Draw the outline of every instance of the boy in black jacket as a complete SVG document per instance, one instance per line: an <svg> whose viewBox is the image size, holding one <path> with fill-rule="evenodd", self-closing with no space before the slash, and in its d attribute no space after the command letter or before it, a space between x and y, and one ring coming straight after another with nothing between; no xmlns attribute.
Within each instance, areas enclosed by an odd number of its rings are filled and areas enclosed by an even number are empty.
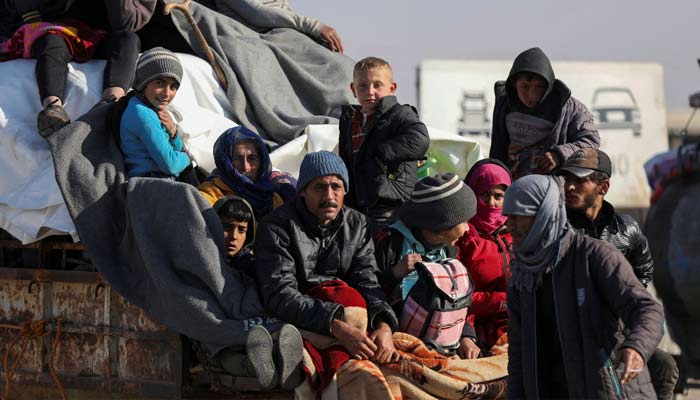
<svg viewBox="0 0 700 400"><path fill-rule="evenodd" d="M347 166L350 176L350 186L347 201L348 205L366 214L370 231L373 237L386 226L397 208L410 198L417 179L418 162L424 158L429 146L429 138L426 126L419 120L416 109L409 105L399 105L394 94L398 85L394 82L391 66L384 60L371 56L356 63L353 73L353 81L350 86L354 96L360 104L343 107L339 129L339 154Z"/></svg>

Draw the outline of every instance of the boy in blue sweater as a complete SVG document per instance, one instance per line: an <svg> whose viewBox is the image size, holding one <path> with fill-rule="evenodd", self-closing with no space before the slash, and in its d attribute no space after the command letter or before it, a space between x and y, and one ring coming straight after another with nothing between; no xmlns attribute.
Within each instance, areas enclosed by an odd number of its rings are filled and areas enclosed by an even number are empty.
<svg viewBox="0 0 700 400"><path fill-rule="evenodd" d="M174 53L161 47L157 47L144 52L137 63L133 87L134 91L122 116L120 126L120 146L124 155L128 176L157 177L175 179L192 164L192 158L185 148L182 140L178 134L176 124L166 109L168 104L174 99L183 76L182 66Z"/></svg>

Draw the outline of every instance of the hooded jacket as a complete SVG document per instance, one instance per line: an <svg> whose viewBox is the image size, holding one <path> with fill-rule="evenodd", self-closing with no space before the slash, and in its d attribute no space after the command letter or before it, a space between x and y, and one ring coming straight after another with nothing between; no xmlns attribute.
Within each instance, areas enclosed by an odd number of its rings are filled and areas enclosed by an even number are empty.
<svg viewBox="0 0 700 400"><path fill-rule="evenodd" d="M340 279L359 292L367 302L368 328L375 330L379 322L386 322L394 332L398 326L398 319L389 305L377 280L377 265L374 256L374 247L367 230L365 217L357 211L344 206L334 221L327 225L319 225L317 218L307 210L303 197L299 197L294 201L286 204L267 215L258 228L256 243L254 247L256 256L255 265L257 279L266 309L274 316L303 329L329 336L333 319L342 319L344 312L342 305L313 298L304 293L325 281Z"/></svg>
<svg viewBox="0 0 700 400"><path fill-rule="evenodd" d="M654 263L650 251L648 242L637 222L629 215L616 212L613 206L608 201L603 201L603 205L595 221L591 221L585 214L575 210L567 209L567 215L572 226L581 232L593 237L610 243L620 250L632 266L635 274L642 284L646 287L653 279Z"/></svg>
<svg viewBox="0 0 700 400"><path fill-rule="evenodd" d="M507 80L496 82L494 90L496 98L494 109L490 151L489 156L503 162L513 170L519 167L515 164L521 162L527 170L529 160L514 157L513 151L517 154L521 149L511 149L511 134L508 130L507 117L512 113L520 113L537 119L531 125L539 125L541 130L551 131L551 134L529 147L553 152L559 166L579 149L587 147L599 148L600 138L594 124L593 116L583 103L571 96L571 90L561 81L556 79L550 61L540 48L532 48L523 52L515 59ZM517 75L522 72L526 72L538 75L546 81L547 87L543 97L534 109L529 109L520 103L515 86ZM522 157L529 153L525 152Z"/></svg>
<svg viewBox="0 0 700 400"><path fill-rule="evenodd" d="M614 368L620 360L618 354L619 350L626 347L634 349L647 361L656 348L663 333L663 310L657 301L644 289L621 253L611 245L567 229L560 242L560 256L548 278L552 297L561 355L570 398L628 399L653 399L655 395L646 364L640 376L623 386L620 383ZM538 362L542 354L552 350L538 348L538 293L544 289L541 285L535 291L519 290L509 283L507 295L509 319L508 323L509 353L507 398L539 399ZM622 322L626 329L623 337ZM513 271L513 280L518 271Z"/></svg>
<svg viewBox="0 0 700 400"><path fill-rule="evenodd" d="M418 160L423 160L430 144L427 128L419 119L415 108L409 105L402 105L398 103L395 96L385 96L380 101L375 112L377 114L366 129L366 137L357 154L353 157L351 124L353 116L360 106L352 105L343 107L339 125L339 154L348 168L350 185L347 198L348 205L363 211L378 203L387 204L398 204L407 201L410 197L417 179Z"/></svg>
<svg viewBox="0 0 700 400"><path fill-rule="evenodd" d="M251 219L248 225L246 235L246 239L242 249L232 257L228 257L228 261L229 265L236 275L239 276L247 287L252 287L257 286L254 265L253 246L255 239L257 223L252 207L248 201L241 197L237 196L227 196L230 198L237 198L241 200L243 204L247 207L251 214ZM218 211L217 207L214 208Z"/></svg>

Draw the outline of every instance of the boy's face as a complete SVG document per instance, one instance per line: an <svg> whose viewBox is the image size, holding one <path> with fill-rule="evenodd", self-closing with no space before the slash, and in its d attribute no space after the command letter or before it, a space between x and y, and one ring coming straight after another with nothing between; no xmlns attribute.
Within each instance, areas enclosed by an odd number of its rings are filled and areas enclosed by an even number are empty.
<svg viewBox="0 0 700 400"><path fill-rule="evenodd" d="M173 100L179 87L177 80L171 77L162 76L152 80L148 83L144 90L144 95L154 108L160 111L165 110L168 104Z"/></svg>
<svg viewBox="0 0 700 400"><path fill-rule="evenodd" d="M354 75L351 85L351 89L355 98L357 98L360 105L365 113L372 113L376 108L379 101L384 97L388 95L392 95L396 92L397 84L393 80L392 72L389 68L382 67L378 68L373 68L365 71L361 71Z"/></svg>
<svg viewBox="0 0 700 400"><path fill-rule="evenodd" d="M524 76L520 76L515 80L515 85L519 100L522 104L531 109L536 107L542 99L547 89L547 82L541 77L534 75L526 75Z"/></svg>
<svg viewBox="0 0 700 400"><path fill-rule="evenodd" d="M228 257L234 257L244 246L247 237L248 223L244 221L243 222L234 220L224 219L222 223L224 230L224 237L226 248L226 253Z"/></svg>

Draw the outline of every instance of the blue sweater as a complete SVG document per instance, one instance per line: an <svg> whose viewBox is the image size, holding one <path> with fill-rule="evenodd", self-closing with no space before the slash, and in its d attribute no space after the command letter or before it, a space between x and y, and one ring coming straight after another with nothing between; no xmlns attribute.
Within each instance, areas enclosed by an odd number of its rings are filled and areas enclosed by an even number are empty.
<svg viewBox="0 0 700 400"><path fill-rule="evenodd" d="M120 125L120 146L125 159L128 177L144 176L151 172L158 172L177 177L190 163L189 157L182 150L184 145L178 134L172 140L161 122L156 112L137 97L133 97L129 101L128 105L122 117Z"/></svg>

